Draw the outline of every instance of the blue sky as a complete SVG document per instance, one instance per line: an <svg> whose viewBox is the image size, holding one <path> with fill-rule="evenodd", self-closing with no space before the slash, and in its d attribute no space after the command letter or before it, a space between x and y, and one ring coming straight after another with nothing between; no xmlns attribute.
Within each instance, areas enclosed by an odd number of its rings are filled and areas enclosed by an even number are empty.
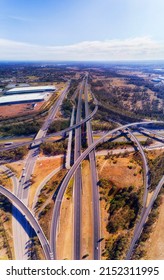
<svg viewBox="0 0 164 280"><path fill-rule="evenodd" d="M102 60L159 59L164 59L164 35L163 31L164 23L163 13L164 9L164 0L0 0L0 8L1 12L0 17L0 60Z"/></svg>

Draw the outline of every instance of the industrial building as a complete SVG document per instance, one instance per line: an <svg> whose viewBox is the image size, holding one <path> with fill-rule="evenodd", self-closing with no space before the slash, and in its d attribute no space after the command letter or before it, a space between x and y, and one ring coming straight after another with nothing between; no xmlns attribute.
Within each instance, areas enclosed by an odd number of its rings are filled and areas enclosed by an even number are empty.
<svg viewBox="0 0 164 280"><path fill-rule="evenodd" d="M46 92L51 92L56 90L55 86L36 86L32 87L28 86L30 87L16 87L9 90L5 92L5 95L20 94L26 94L35 93L33 94L37 93Z"/></svg>
<svg viewBox="0 0 164 280"><path fill-rule="evenodd" d="M0 97L0 106L16 104L24 103L39 102L47 100L50 96L50 94L46 93L36 93L34 94L17 94L6 96L4 96Z"/></svg>

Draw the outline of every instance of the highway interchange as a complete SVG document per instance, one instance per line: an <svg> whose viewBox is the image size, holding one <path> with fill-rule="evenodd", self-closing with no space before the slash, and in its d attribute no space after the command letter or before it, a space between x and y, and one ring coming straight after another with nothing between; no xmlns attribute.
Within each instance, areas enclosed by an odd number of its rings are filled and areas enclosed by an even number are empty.
<svg viewBox="0 0 164 280"><path fill-rule="evenodd" d="M30 145L30 150L18 185L17 179L13 179L13 183L14 189L13 193L0 186L0 192L11 200L15 207L14 212L13 233L16 259L28 259L28 255L26 252L26 245L29 241L31 227L34 229L39 239L45 255L45 259L56 259L56 240L58 223L60 216L61 203L66 189L72 176L74 176L74 189L73 193L74 205L74 232L73 236L74 244L74 250L73 259L81 259L81 198L82 192L81 165L82 161L89 155L91 174L93 210L93 257L95 260L101 258L101 245L99 241L101 237L100 230L100 216L99 195L97 185L98 178L96 168L95 149L97 145L107 140L107 137L117 135L121 131L123 131L129 135L131 139L136 145L141 155L143 163L144 192L142 209L139 220L136 226L130 247L127 253L127 259L130 259L135 246L136 242L141 234L144 224L155 200L164 182L164 179L162 178L156 189L148 206L146 206L148 191L148 176L149 172L147 162L144 151L141 145L130 129L134 127L140 127L148 133L152 132L142 127L144 125L154 123L163 123L156 121L147 121L125 124L118 127L108 132L96 141L93 141L92 129L90 121L98 109L98 103L94 96L93 97L95 108L92 113L89 113L88 100L88 75L85 75L75 96L78 97L76 119L76 123L68 128L56 133L50 135L46 135L50 124L54 119L69 89L70 83L69 81L65 89L51 108L47 117L42 127L39 131L34 140L23 143L14 144L7 147L2 147L1 151L9 150L24 145ZM46 238L37 220L32 212L28 209L28 201L30 185L29 184L39 152L39 145L50 137L59 135L66 136L67 132L75 130L74 145L74 162L61 184L55 201L51 223L50 242ZM87 142L88 147L82 154L81 143L81 125L86 123ZM84 93L85 113L85 119L81 119L81 108L82 96ZM25 224L25 228L21 225L19 216L21 211L23 218L28 221ZM46 178L45 180L38 189L39 192L46 181ZM38 194L34 197L36 203ZM33 202L33 211L36 204ZM155 135L162 138L160 134ZM15 240L19 240L19 242L15 242Z"/></svg>

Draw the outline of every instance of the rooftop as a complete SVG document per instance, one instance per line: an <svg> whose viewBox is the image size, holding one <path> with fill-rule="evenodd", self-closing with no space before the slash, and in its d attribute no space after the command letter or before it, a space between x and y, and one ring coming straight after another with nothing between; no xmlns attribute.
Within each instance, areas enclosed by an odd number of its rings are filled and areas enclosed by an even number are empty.
<svg viewBox="0 0 164 280"><path fill-rule="evenodd" d="M31 86L21 87L16 87L11 89L6 92L7 93L22 92L27 92L32 91L30 92L35 91L33 92L38 91L51 91L56 89L55 86L49 85L51 86L37 86L29 87Z"/></svg>
<svg viewBox="0 0 164 280"><path fill-rule="evenodd" d="M6 103L23 102L33 101L35 102L37 100L44 100L46 98L47 94L48 93L36 93L34 94L23 94L19 95L21 94L16 95L18 94L13 95L5 96L0 97L0 104L3 105L1 104Z"/></svg>

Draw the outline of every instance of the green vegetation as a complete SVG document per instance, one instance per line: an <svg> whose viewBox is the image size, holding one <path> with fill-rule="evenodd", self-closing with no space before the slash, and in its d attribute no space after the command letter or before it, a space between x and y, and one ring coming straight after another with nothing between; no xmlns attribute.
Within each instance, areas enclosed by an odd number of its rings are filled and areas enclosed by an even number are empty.
<svg viewBox="0 0 164 280"><path fill-rule="evenodd" d="M110 233L115 233L119 231L117 230L124 229L130 229L133 227L140 209L140 192L138 192L134 191L134 187L130 185L130 187L117 190L114 195L111 195L111 192L113 192L113 188L110 189L108 195L109 196L111 197L110 204L108 211L110 219L109 220L107 227L107 231Z"/></svg>
<svg viewBox="0 0 164 280"><path fill-rule="evenodd" d="M13 150L6 151L0 152L0 156L1 160L10 160L15 161L23 159L27 154L28 152L28 148L25 146L21 147L19 147Z"/></svg>
<svg viewBox="0 0 164 280"><path fill-rule="evenodd" d="M48 130L48 133L52 133L60 131L68 127L69 127L70 121L68 120L62 119L57 120L53 121L53 124L52 122Z"/></svg>
<svg viewBox="0 0 164 280"><path fill-rule="evenodd" d="M123 259L130 241L130 233L134 226L141 208L142 188L138 190L133 186L126 187L120 188L116 185L110 180L106 178L100 178L99 182L100 192L99 190L100 196L100 200L105 200L105 209L108 214L108 221L106 226L106 230L107 230L109 234L109 238L105 240L105 248L103 252L102 251L102 256L107 259ZM135 159L131 159L132 163L134 163ZM129 231L129 235L127 237L126 232Z"/></svg>
<svg viewBox="0 0 164 280"><path fill-rule="evenodd" d="M162 154L153 160L154 159L149 160L150 176L150 189L152 190L156 189L155 188L158 184L164 173L163 171L164 169L164 153L162 153Z"/></svg>
<svg viewBox="0 0 164 280"><path fill-rule="evenodd" d="M69 99L72 98L72 97L74 94L76 90L78 85L79 85L79 80L72 79L71 82L69 91L67 95L68 100Z"/></svg>
<svg viewBox="0 0 164 280"><path fill-rule="evenodd" d="M66 170L64 169L60 171L54 176L54 177L50 179L47 183L42 189L38 198L38 200L36 206L37 212L40 208L52 194L54 192L56 192L58 187L61 182L61 181L64 177L66 173ZM48 212L49 208L48 204L45 208L40 212L39 217L43 216Z"/></svg>
<svg viewBox="0 0 164 280"><path fill-rule="evenodd" d="M31 245L28 249L28 253L29 253L30 260L37 260L41 259L40 256L40 254L42 250L41 245L39 239L35 234L30 240L31 240Z"/></svg>
<svg viewBox="0 0 164 280"><path fill-rule="evenodd" d="M0 245L0 249L2 248L6 249L6 252L8 259L12 260L12 254L11 249L9 243L10 236L9 235L5 228L5 223L9 221L10 219L10 214L12 210L12 205L10 201L4 196L1 193L0 196L0 234L3 241Z"/></svg>
<svg viewBox="0 0 164 280"><path fill-rule="evenodd" d="M100 188L101 200L103 199L106 201L106 205L107 211L109 214L109 221L107 227L107 231L110 233L115 233L119 231L121 229L130 229L133 227L137 217L141 205L140 204L141 192L139 191L135 191L133 186L128 187L124 188L119 188L113 184L110 180L106 179L100 179L99 184Z"/></svg>
<svg viewBox="0 0 164 280"><path fill-rule="evenodd" d="M41 125L41 122L35 121L31 121L29 122L25 122L16 124L12 124L8 125L0 126L0 134L3 136L16 136L29 135L34 134L38 132Z"/></svg>
<svg viewBox="0 0 164 280"><path fill-rule="evenodd" d="M137 243L137 245L133 254L132 259L136 259L136 260L140 259L144 257L146 253L145 245L145 241L146 241L150 238L150 234L151 234L153 230L153 226L154 224L157 220L159 215L159 211L158 209L162 202L162 197L161 195L164 191L164 189L163 188L155 201L152 209L148 217L148 219L144 226L142 233Z"/></svg>
<svg viewBox="0 0 164 280"><path fill-rule="evenodd" d="M65 99L62 104L61 109L63 113L63 115L66 119L67 118L71 116L73 106L72 101L68 100L70 99Z"/></svg>
<svg viewBox="0 0 164 280"><path fill-rule="evenodd" d="M128 240L127 236L121 234L114 240L115 239L106 240L105 245L105 251L102 255L108 259L114 260L118 260L123 259L123 256L126 250L127 244L128 244Z"/></svg>
<svg viewBox="0 0 164 280"><path fill-rule="evenodd" d="M99 130L104 131L112 130L112 129L116 128L116 124L110 122L106 122L104 121L100 122L99 120L93 120L92 123L92 129L95 131Z"/></svg>
<svg viewBox="0 0 164 280"><path fill-rule="evenodd" d="M41 217L46 215L47 213L51 208L51 204L47 204L43 210L39 213L39 218L41 218Z"/></svg>
<svg viewBox="0 0 164 280"><path fill-rule="evenodd" d="M58 141L54 143L46 142L42 144L41 144L40 148L43 153L43 154L51 156L57 155L65 153L67 146L67 140L62 140Z"/></svg>
<svg viewBox="0 0 164 280"><path fill-rule="evenodd" d="M68 200L72 197L73 190L74 178L71 178L71 179L66 190L66 196Z"/></svg>
<svg viewBox="0 0 164 280"><path fill-rule="evenodd" d="M97 113L97 119L101 119L107 120L109 116L116 121L120 122L122 121L131 122L135 121L140 120L146 117L155 118L163 118L163 109L160 102L163 98L162 91L163 93L163 88L156 87L151 83L143 78L137 76L132 76L124 74L121 74L113 70L109 69L101 73L98 70L95 74L96 77L92 78L90 76L91 89L100 104L99 109ZM116 84L114 85L110 83L109 77L114 78L121 78L125 82L120 86ZM152 90L157 99L151 99L150 89ZM138 105L138 100L140 105Z"/></svg>
<svg viewBox="0 0 164 280"><path fill-rule="evenodd" d="M108 150L115 149L119 148L119 147L123 149L124 148L127 146L133 146L133 142L130 141L126 142L111 142L109 141L111 140L107 141L97 145L96 149L99 151L100 150Z"/></svg>
<svg viewBox="0 0 164 280"><path fill-rule="evenodd" d="M47 238L49 238L49 234L50 225L49 221L51 221L52 210L54 206L54 201L56 198L57 193L59 189L59 187L67 171L68 170L64 169L60 171L59 171L42 189L38 199L38 201L36 205L36 210L38 214L38 216L39 222Z"/></svg>
<svg viewBox="0 0 164 280"><path fill-rule="evenodd" d="M142 163L141 155L140 152L137 151L133 153L133 159L138 165L142 167L143 164ZM141 144L143 145L143 141ZM141 169L141 171L142 171L142 170Z"/></svg>
<svg viewBox="0 0 164 280"><path fill-rule="evenodd" d="M10 213L11 213L12 209L12 205L10 201L4 196L1 194L0 195L0 210L1 210L7 213L7 212Z"/></svg>
<svg viewBox="0 0 164 280"><path fill-rule="evenodd" d="M2 185L2 186L7 188L11 185L10 176L8 173L9 172L3 171L1 172L0 173L0 185Z"/></svg>

